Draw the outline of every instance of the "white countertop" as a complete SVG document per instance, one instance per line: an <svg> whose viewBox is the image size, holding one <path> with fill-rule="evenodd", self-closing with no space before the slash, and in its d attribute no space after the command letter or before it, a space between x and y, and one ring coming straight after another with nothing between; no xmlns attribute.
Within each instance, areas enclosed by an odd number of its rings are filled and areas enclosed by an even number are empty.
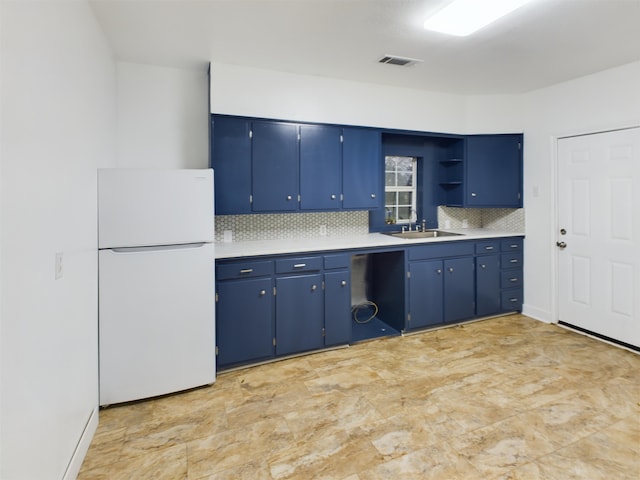
<svg viewBox="0 0 640 480"><path fill-rule="evenodd" d="M467 240L474 240L486 238L523 236L523 233L484 229L463 229L455 230L451 229L445 231L462 234L461 236L454 236L423 239L402 239L379 233L372 233L363 235L349 236L298 238L271 240L243 241L227 243L216 241L215 252L216 259L308 252L395 246L403 247L410 245Z"/></svg>

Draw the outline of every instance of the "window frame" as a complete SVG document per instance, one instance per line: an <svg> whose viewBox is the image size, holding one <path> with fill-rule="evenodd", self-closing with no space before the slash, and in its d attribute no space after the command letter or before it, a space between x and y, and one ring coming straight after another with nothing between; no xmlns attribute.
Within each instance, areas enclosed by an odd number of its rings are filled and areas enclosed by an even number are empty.
<svg viewBox="0 0 640 480"><path fill-rule="evenodd" d="M417 221L417 203L418 187L417 183L418 169L418 158L414 156L398 155L384 155L384 200L385 224L391 224L408 225ZM387 169L387 159L411 159L411 170L412 186L401 186L397 185L397 176L399 172L405 172L408 170L398 170L397 163L393 171ZM405 204L400 204L398 200L399 194L406 192L411 193L411 205ZM399 208L405 208L409 206L410 212L408 219L398 219ZM387 185L387 173L394 173L396 177L396 185ZM387 203L387 193L394 193L395 197L395 201L392 205ZM394 214L390 216L389 208Z"/></svg>

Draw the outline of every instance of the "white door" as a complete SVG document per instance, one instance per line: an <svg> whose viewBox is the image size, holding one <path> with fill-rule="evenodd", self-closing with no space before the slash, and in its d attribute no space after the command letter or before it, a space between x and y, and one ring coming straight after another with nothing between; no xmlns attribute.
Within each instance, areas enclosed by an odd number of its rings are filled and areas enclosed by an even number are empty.
<svg viewBox="0 0 640 480"><path fill-rule="evenodd" d="M558 144L559 179L558 266L559 321L629 344L640 347L640 128L628 129L559 139Z"/></svg>

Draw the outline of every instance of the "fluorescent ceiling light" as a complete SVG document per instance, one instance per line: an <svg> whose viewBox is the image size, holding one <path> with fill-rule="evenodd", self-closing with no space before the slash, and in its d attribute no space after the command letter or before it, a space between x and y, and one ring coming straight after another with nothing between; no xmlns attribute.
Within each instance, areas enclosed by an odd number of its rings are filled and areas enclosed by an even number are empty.
<svg viewBox="0 0 640 480"><path fill-rule="evenodd" d="M455 0L425 20L424 25L425 29L458 36L467 36L527 3L532 0Z"/></svg>

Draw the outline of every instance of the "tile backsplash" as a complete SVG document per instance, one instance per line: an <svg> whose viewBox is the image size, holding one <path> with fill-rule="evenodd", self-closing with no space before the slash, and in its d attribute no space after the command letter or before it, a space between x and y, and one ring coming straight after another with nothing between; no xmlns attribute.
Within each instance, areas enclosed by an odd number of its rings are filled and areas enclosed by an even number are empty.
<svg viewBox="0 0 640 480"><path fill-rule="evenodd" d="M326 236L343 236L368 234L368 211L350 211L345 212L292 213L276 214L228 215L215 217L215 238L218 243L224 240L224 230L232 231L233 241L261 240L303 238L308 238L321 236L321 228L326 230Z"/></svg>
<svg viewBox="0 0 640 480"><path fill-rule="evenodd" d="M340 212L231 215L215 216L215 242L223 242L225 230L230 231L233 241L263 240L302 238L313 238L321 236L321 229L328 237L360 235L369 233L368 211ZM438 210L438 223L440 228L444 228L448 220L451 229L463 228L463 220L467 220L468 228L487 228L511 232L524 232L524 209L466 209L440 206Z"/></svg>
<svg viewBox="0 0 640 480"><path fill-rule="evenodd" d="M463 223L466 219L469 228L485 228L510 232L524 232L525 224L524 209L496 208L492 209L488 208L484 209L472 208L459 208L440 206L438 209L438 222L439 228L447 228L447 221L449 226L454 229L463 228Z"/></svg>

